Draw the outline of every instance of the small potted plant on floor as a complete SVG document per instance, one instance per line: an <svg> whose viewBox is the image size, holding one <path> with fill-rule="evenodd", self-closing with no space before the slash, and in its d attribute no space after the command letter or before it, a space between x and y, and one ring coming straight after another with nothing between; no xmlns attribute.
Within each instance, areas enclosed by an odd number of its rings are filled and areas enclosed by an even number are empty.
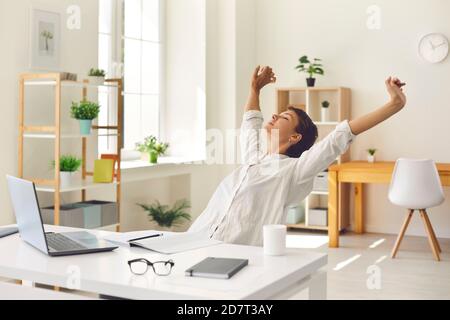
<svg viewBox="0 0 450 320"><path fill-rule="evenodd" d="M150 163L155 164L158 162L158 157L165 154L169 146L169 144L167 143L163 143L158 141L156 137L152 136L146 137L143 143L138 143L136 146L138 151L148 154Z"/></svg>
<svg viewBox="0 0 450 320"><path fill-rule="evenodd" d="M105 80L106 72L102 69L95 68L91 68L88 74L88 77L89 83L96 85L100 85L104 84Z"/></svg>
<svg viewBox="0 0 450 320"><path fill-rule="evenodd" d="M306 79L307 85L309 87L314 87L315 85L316 80L314 77L315 74L320 75L324 75L324 71L323 66L321 63L321 59L314 58L312 63L306 55L302 56L299 60L299 65L295 68L300 72L304 72L308 74L309 78Z"/></svg>
<svg viewBox="0 0 450 320"><path fill-rule="evenodd" d="M370 163L374 163L375 161L375 154L377 150L378 149L369 149L367 150L368 156L367 155L368 159L369 164Z"/></svg>
<svg viewBox="0 0 450 320"><path fill-rule="evenodd" d="M61 187L66 187L72 185L75 180L75 174L79 169L83 161L75 156L69 155L62 155L59 160L60 168L60 183ZM55 161L52 161L52 167L55 168Z"/></svg>
<svg viewBox="0 0 450 320"><path fill-rule="evenodd" d="M97 118L100 111L100 105L94 102L85 100L78 102L73 102L71 108L71 114L72 118L79 120L80 128L80 133L83 135L88 135L91 133L92 121Z"/></svg>
<svg viewBox="0 0 450 320"><path fill-rule="evenodd" d="M170 228L181 225L183 220L187 221L191 221L191 216L186 210L190 208L190 204L187 200L183 199L184 200L178 200L171 208L166 205L162 205L158 200L151 204L136 204L146 211L148 216L150 220L155 222L162 228Z"/></svg>
<svg viewBox="0 0 450 320"><path fill-rule="evenodd" d="M326 122L330 121L329 112L330 103L326 100L321 103L321 120L322 122Z"/></svg>

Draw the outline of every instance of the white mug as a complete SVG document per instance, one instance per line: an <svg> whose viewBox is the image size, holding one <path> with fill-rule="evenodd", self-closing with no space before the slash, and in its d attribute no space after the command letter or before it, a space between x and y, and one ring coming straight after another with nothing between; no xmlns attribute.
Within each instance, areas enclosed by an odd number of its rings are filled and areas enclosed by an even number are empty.
<svg viewBox="0 0 450 320"><path fill-rule="evenodd" d="M263 228L263 237L264 255L270 255L275 256L284 255L286 251L286 241L287 227L284 225L265 225Z"/></svg>

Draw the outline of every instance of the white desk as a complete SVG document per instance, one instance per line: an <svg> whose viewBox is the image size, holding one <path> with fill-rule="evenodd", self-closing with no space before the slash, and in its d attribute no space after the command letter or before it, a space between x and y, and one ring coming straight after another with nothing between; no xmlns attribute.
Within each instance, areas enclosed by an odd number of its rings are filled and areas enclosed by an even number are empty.
<svg viewBox="0 0 450 320"><path fill-rule="evenodd" d="M325 271L320 270L327 265L327 255L313 252L306 253L290 248L285 256L275 257L264 256L262 248L224 244L171 255L163 255L143 249L120 247L113 252L63 257L49 257L21 240L18 234L0 239L0 276L15 279L118 297L132 299L161 299L165 300L190 299L286 299L304 289L309 288L309 299L326 299L327 284ZM249 265L229 280L211 279L184 276L184 271L208 256L239 258L249 259ZM176 264L169 277L157 277L150 268L145 276L135 276L130 271L126 261L136 258L145 258L151 261L172 259ZM46 232L58 232L79 231L70 228L46 226ZM104 231L91 231L101 237L111 233Z"/></svg>
<svg viewBox="0 0 450 320"><path fill-rule="evenodd" d="M85 296L71 294L43 289L24 286L16 284L0 282L0 300L92 300L92 298L84 297Z"/></svg>

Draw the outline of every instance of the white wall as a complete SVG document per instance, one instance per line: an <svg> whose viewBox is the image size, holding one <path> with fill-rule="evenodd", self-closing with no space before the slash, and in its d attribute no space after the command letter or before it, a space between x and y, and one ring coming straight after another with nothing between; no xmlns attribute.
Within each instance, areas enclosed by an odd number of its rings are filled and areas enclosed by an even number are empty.
<svg viewBox="0 0 450 320"><path fill-rule="evenodd" d="M394 160L401 157L431 158L439 162L450 162L450 150L449 146L450 128L447 121L450 117L450 92L447 87L450 82L450 57L442 64L431 65L421 60L417 53L418 42L421 36L430 32L440 32L450 38L450 25L448 21L450 2L438 0L391 1L347 0L338 1L328 0L258 0L255 9L257 13L256 24L256 62L273 66L278 75L278 86L305 86L305 76L296 72L294 68L299 57L303 54L323 58L327 75L318 79L318 86L346 86L352 89L353 99L352 116L357 117L371 111L385 102L387 98L382 81L389 75L396 75L407 82L408 105L399 115L357 138L352 147L352 159L365 159L365 149L373 147L379 149L378 160ZM391 205L387 200L387 186L372 186L366 187L365 210L367 231L375 232L398 233L404 217L404 210ZM444 237L450 237L450 200L440 207L430 210L430 217L438 235ZM382 11L382 30L369 30L366 26L366 9L373 4L379 5ZM275 89L265 90L262 101L266 116L275 111ZM424 235L424 228L417 216L408 230L409 234ZM446 195L450 199L450 192L447 188Z"/></svg>
<svg viewBox="0 0 450 320"><path fill-rule="evenodd" d="M29 59L29 36L30 22L29 15L31 6L42 9L61 13L61 70L77 73L84 75L90 67L97 65L97 55L98 6L97 1L87 0L30 0L8 1L1 0L0 5L0 43L2 43L2 50L0 50L0 85L2 96L2 117L0 117L0 124L2 140L2 156L0 160L0 201L2 208L0 215L0 225L14 222L12 211L7 209L10 205L9 198L6 187L5 174L17 174L18 95L18 78L20 73L30 72ZM49 167L51 153L47 154L52 148L51 144L40 143L31 148L25 158L28 167L46 173L50 172ZM82 30L67 30L66 25L66 8L71 5L80 5L82 15ZM41 100L36 96L44 94L37 93L32 94L33 99L29 98L27 107L34 108L45 106L49 110L49 106L45 104L45 99ZM50 118L50 114L39 113L43 116L36 117L32 120L42 124ZM44 205L48 199L44 197Z"/></svg>

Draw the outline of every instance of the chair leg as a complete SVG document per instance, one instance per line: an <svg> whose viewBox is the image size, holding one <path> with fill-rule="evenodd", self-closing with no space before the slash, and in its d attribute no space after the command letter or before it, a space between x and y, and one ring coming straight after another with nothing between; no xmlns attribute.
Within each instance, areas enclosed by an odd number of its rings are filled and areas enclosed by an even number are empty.
<svg viewBox="0 0 450 320"><path fill-rule="evenodd" d="M435 242L432 233L433 235L433 231L431 225L428 223L426 211L424 210L420 210L420 214L424 223L428 236L429 243L432 250L434 256L437 261L440 261L440 257L438 248Z"/></svg>
<svg viewBox="0 0 450 320"><path fill-rule="evenodd" d="M398 250L407 228L409 224L411 219L414 212L414 210L409 210L409 211L405 219L404 223L398 236L394 247L392 252L391 255L392 258L395 258Z"/></svg>
<svg viewBox="0 0 450 320"><path fill-rule="evenodd" d="M426 219L428 224L430 227L434 241L437 247L439 253L442 253L442 251L438 240L435 233L428 215L425 209L424 211L424 215Z"/></svg>

